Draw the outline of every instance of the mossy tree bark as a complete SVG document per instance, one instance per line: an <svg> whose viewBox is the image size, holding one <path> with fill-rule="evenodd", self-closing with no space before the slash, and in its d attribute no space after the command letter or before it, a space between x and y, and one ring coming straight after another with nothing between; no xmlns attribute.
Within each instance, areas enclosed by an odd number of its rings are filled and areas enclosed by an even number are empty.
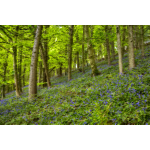
<svg viewBox="0 0 150 150"><path fill-rule="evenodd" d="M97 68L95 61L94 52L92 45L92 42L90 38L89 31L89 26L87 25L85 25L85 32L87 44L88 54L89 58L92 71L92 76L96 76L100 74L100 73Z"/></svg>

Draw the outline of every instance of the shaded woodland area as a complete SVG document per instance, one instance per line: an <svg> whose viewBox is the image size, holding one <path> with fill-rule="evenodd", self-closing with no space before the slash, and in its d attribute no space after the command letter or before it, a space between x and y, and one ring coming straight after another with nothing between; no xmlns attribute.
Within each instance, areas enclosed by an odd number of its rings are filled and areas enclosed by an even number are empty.
<svg viewBox="0 0 150 150"><path fill-rule="evenodd" d="M149 96L150 92L150 25L0 25L0 89L1 93L0 108L0 113L2 117L0 119L0 124L93 124L142 124L150 124L150 100Z"/></svg>

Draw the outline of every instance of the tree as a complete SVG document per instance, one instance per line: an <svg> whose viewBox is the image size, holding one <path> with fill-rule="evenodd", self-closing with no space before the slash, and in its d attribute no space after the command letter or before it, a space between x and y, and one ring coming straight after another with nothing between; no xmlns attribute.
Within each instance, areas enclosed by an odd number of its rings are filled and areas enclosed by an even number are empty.
<svg viewBox="0 0 150 150"><path fill-rule="evenodd" d="M40 50L42 57L43 62L45 70L46 77L47 81L47 85L49 89L51 85L51 83L50 82L48 69L46 61L44 56L42 43L40 43Z"/></svg>
<svg viewBox="0 0 150 150"><path fill-rule="evenodd" d="M123 69L122 60L122 56L121 43L120 33L120 29L119 25L116 25L117 41L117 45L118 53L119 60L118 58L119 69L119 73L120 75L123 74Z"/></svg>
<svg viewBox="0 0 150 150"><path fill-rule="evenodd" d="M82 45L82 72L85 73L84 65L85 65L84 52L84 42L85 32L84 25L83 28L83 32Z"/></svg>
<svg viewBox="0 0 150 150"><path fill-rule="evenodd" d="M109 30L109 26L107 25L105 26L106 40L106 45L107 51L108 61L108 65L111 65L110 55L110 51L109 40L109 32L110 34Z"/></svg>
<svg viewBox="0 0 150 150"><path fill-rule="evenodd" d="M29 86L29 100L31 101L33 97L34 99L37 93L37 64L38 56L39 48L40 40L42 32L43 25L42 27L42 25L38 25L36 31L36 33L34 43L32 54L31 61L30 71Z"/></svg>
<svg viewBox="0 0 150 150"><path fill-rule="evenodd" d="M72 63L72 51L73 39L73 35L74 25L71 25L69 28L69 36L70 34L69 39L68 52L68 81L72 80L71 79L71 75Z"/></svg>
<svg viewBox="0 0 150 150"><path fill-rule="evenodd" d="M130 70L135 67L135 61L134 56L134 52L133 39L133 27L134 26L130 25L128 27L128 31L129 37L128 35L129 40L128 38L129 42L129 70Z"/></svg>
<svg viewBox="0 0 150 150"><path fill-rule="evenodd" d="M18 74L17 59L17 45L16 47L18 35L19 26L16 26L16 30L15 39L13 45L14 43L13 48L13 60L14 62L13 63L15 75L14 76L15 80L16 92L16 96L19 97L21 93L20 92L19 81Z"/></svg>
<svg viewBox="0 0 150 150"><path fill-rule="evenodd" d="M142 52L141 50L142 54L142 57L144 57L144 30L143 25L140 25L141 33L141 44Z"/></svg>
<svg viewBox="0 0 150 150"><path fill-rule="evenodd" d="M122 58L124 56L125 50L125 46L126 34L126 25L123 25L123 29L122 40Z"/></svg>
<svg viewBox="0 0 150 150"><path fill-rule="evenodd" d="M92 45L92 43L89 33L89 26L87 25L85 25L85 32L87 44L88 54L89 58L92 71L92 76L96 76L100 74L100 73L97 68L95 61L94 52Z"/></svg>

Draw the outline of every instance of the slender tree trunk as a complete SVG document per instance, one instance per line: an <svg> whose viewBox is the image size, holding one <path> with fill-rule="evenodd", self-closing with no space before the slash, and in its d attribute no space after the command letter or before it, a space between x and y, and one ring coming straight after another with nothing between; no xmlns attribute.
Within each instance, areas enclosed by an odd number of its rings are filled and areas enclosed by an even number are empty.
<svg viewBox="0 0 150 150"><path fill-rule="evenodd" d="M29 86L29 100L31 101L33 97L34 99L37 93L37 66L38 54L40 41L42 32L42 27L43 27L42 25L38 25L37 28L35 37L33 49L32 53L31 62L30 71Z"/></svg>
<svg viewBox="0 0 150 150"><path fill-rule="evenodd" d="M122 58L123 58L125 51L125 44L124 46L125 42L125 38L126 32L126 27L127 26L123 25L123 29L122 40Z"/></svg>
<svg viewBox="0 0 150 150"><path fill-rule="evenodd" d="M18 73L19 77L19 89L21 94L22 92L22 50L23 46L21 46L19 50L19 60L18 71L19 75Z"/></svg>
<svg viewBox="0 0 150 150"><path fill-rule="evenodd" d="M109 40L108 33L109 35L109 29L108 25L105 26L106 40L106 45L108 58L108 65L111 65L110 54Z"/></svg>
<svg viewBox="0 0 150 150"><path fill-rule="evenodd" d="M85 54L86 66L88 66L88 51L85 51Z"/></svg>
<svg viewBox="0 0 150 150"><path fill-rule="evenodd" d="M47 70L49 68L48 61L49 57L48 59L48 40L47 36L44 40L44 45L43 50L44 58L47 66ZM43 83L44 81L43 87L48 87L46 86L50 83L46 83L49 82L47 80L47 76L45 71L46 71L44 66L43 73ZM49 25L45 25L46 30L45 30L44 34L46 35L47 34L47 30L49 27ZM50 76L49 75L49 77L50 77Z"/></svg>
<svg viewBox="0 0 150 150"><path fill-rule="evenodd" d="M129 70L130 70L135 67L135 61L134 56L134 52L133 39L133 27L134 26L130 25L128 27L129 37L128 35L129 40L128 38L129 42Z"/></svg>
<svg viewBox="0 0 150 150"><path fill-rule="evenodd" d="M115 54L114 45L114 41L112 41L111 44L112 56L112 60L115 60Z"/></svg>
<svg viewBox="0 0 150 150"><path fill-rule="evenodd" d="M78 71L80 66L79 65L79 53L78 48L76 54L77 65L77 69ZM78 34L77 32L76 37L77 43L79 43L79 39Z"/></svg>
<svg viewBox="0 0 150 150"><path fill-rule="evenodd" d="M139 43L138 39L139 35L138 30L138 26L137 24L135 28L136 32L136 49L139 49L139 46L138 41Z"/></svg>
<svg viewBox="0 0 150 150"><path fill-rule="evenodd" d="M26 68L26 64L24 65L23 74L23 86L25 86L25 80Z"/></svg>
<svg viewBox="0 0 150 150"><path fill-rule="evenodd" d="M106 53L104 57L107 62L108 60L107 47L105 42L104 45L104 50Z"/></svg>
<svg viewBox="0 0 150 150"><path fill-rule="evenodd" d="M76 53L77 59L77 68L79 71L79 52Z"/></svg>
<svg viewBox="0 0 150 150"><path fill-rule="evenodd" d="M16 89L16 96L19 97L20 97L19 83L18 74L17 61L17 47L15 44L13 47L13 63L14 73L15 71L14 77ZM15 41L14 43L16 44L17 43L17 39L18 35L19 26L16 26L16 30Z"/></svg>
<svg viewBox="0 0 150 150"><path fill-rule="evenodd" d="M60 75L61 78L62 75L62 63L60 63L59 71Z"/></svg>
<svg viewBox="0 0 150 150"><path fill-rule="evenodd" d="M88 56L89 56L91 68L92 70L92 76L95 76L100 74L100 73L97 68L95 61L94 52L92 45L92 42L89 35L89 26L87 25L85 25L85 33L87 41Z"/></svg>
<svg viewBox="0 0 150 150"><path fill-rule="evenodd" d="M138 47L138 43L137 30L137 25L133 26L135 27L135 48L137 51Z"/></svg>
<svg viewBox="0 0 150 150"><path fill-rule="evenodd" d="M144 30L143 25L140 25L141 33L141 42L142 54L143 59L144 57Z"/></svg>
<svg viewBox="0 0 150 150"><path fill-rule="evenodd" d="M77 62L77 57L75 55L74 57L73 61L74 59L73 64L74 62L73 69L71 70L76 70L76 64L77 66L76 60Z"/></svg>
<svg viewBox="0 0 150 150"><path fill-rule="evenodd" d="M39 74L38 83L41 83L42 81L42 61L40 61L39 64ZM39 84L39 86L40 86L40 85Z"/></svg>
<svg viewBox="0 0 150 150"><path fill-rule="evenodd" d="M141 26L137 25L137 29L138 39L138 48L141 49L142 49L141 44L141 34L140 27Z"/></svg>
<svg viewBox="0 0 150 150"><path fill-rule="evenodd" d="M8 55L7 53L6 59L4 64L4 68L3 81L4 82L2 86L2 99L5 98L5 94L6 90L5 92L6 82L5 84L6 80L6 76L7 64Z"/></svg>
<svg viewBox="0 0 150 150"><path fill-rule="evenodd" d="M43 88L46 87L47 87L47 83L45 71L45 67L43 65L43 72L42 70L43 74Z"/></svg>
<svg viewBox="0 0 150 150"><path fill-rule="evenodd" d="M70 35L69 39L69 43L68 56L68 81L72 80L71 79L71 75L72 65L72 51L73 39L73 35L74 25L71 25L69 31L69 35Z"/></svg>
<svg viewBox="0 0 150 150"><path fill-rule="evenodd" d="M45 69L44 65L43 63L42 69L43 77L42 75L43 79L43 88L46 87L47 87L47 83ZM43 56L41 53L41 58L43 62L43 59L46 61L46 57L47 58L45 49L43 49ZM43 57L44 57L45 58L43 58Z"/></svg>
<svg viewBox="0 0 150 150"><path fill-rule="evenodd" d="M85 68L84 70L85 65L84 52L84 34L85 36L84 25L83 27L83 32L82 45L82 72L85 73Z"/></svg>
<svg viewBox="0 0 150 150"><path fill-rule="evenodd" d="M68 45L64 46L66 47L65 50L65 55L68 56ZM68 69L69 68L65 67L65 77L67 75ZM65 61L68 61L68 57L67 60Z"/></svg>
<svg viewBox="0 0 150 150"><path fill-rule="evenodd" d="M117 45L118 53L119 61L118 59L119 69L119 73L120 75L123 74L123 70L122 57L121 43L120 33L120 29L119 25L116 26L117 36Z"/></svg>
<svg viewBox="0 0 150 150"><path fill-rule="evenodd" d="M93 35L94 27L95 26L91 25L91 38L93 38ZM96 60L96 53L94 47L94 45L92 44L94 56L95 62Z"/></svg>
<svg viewBox="0 0 150 150"><path fill-rule="evenodd" d="M43 49L42 42L40 45L40 51L42 56L42 60L44 65L45 71L47 81L47 85L49 89L51 87L51 83L50 82L48 69L47 64L45 58L47 57L44 57Z"/></svg>
<svg viewBox="0 0 150 150"><path fill-rule="evenodd" d="M17 61L16 56L17 58L17 52L16 54L17 50L15 45L13 48L13 65L15 74L14 75L15 80L16 92L16 96L19 97L20 96L20 92L18 82L19 84L18 79L17 66Z"/></svg>

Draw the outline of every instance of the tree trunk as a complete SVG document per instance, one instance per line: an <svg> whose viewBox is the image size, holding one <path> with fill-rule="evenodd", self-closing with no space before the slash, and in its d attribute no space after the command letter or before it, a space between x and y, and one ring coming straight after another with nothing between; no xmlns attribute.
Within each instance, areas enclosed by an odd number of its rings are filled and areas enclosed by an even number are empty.
<svg viewBox="0 0 150 150"><path fill-rule="evenodd" d="M23 74L23 86L25 86L25 80L26 68L26 64L24 65Z"/></svg>
<svg viewBox="0 0 150 150"><path fill-rule="evenodd" d="M129 37L128 35L129 40L128 38L129 42L129 70L130 70L135 67L135 61L134 56L134 52L133 39L133 27L134 26L130 25L128 27Z"/></svg>
<svg viewBox="0 0 150 150"><path fill-rule="evenodd" d="M92 24L90 28L91 28L91 38L93 38L93 36L94 26ZM96 55L94 47L94 45L92 44L94 56L95 62L96 60Z"/></svg>
<svg viewBox="0 0 150 150"><path fill-rule="evenodd" d="M49 57L48 59L48 40L47 36L44 40L44 43L43 54L46 64L48 70L49 67L48 62ZM50 83L46 83L49 82L47 80L47 76L45 71L46 71L44 66L43 73L43 83L44 81L43 87L48 87L46 86ZM49 25L45 25L45 29L46 29L44 33L46 35L47 34L47 30L49 27ZM50 77L50 76L48 73L49 77Z"/></svg>
<svg viewBox="0 0 150 150"><path fill-rule="evenodd" d="M123 25L123 34L122 34L122 58L123 58L125 52L125 45L124 45L125 44L126 26L125 25ZM119 29L119 30L121 30ZM119 32L120 32L120 31Z"/></svg>
<svg viewBox="0 0 150 150"><path fill-rule="evenodd" d="M72 80L71 79L71 75L72 65L72 51L73 39L73 35L74 25L71 25L69 31L69 36L70 34L69 41L68 54L68 81Z"/></svg>
<svg viewBox="0 0 150 150"><path fill-rule="evenodd" d="M18 82L19 86L20 93L22 93L22 50L23 46L21 46L19 50L19 60L18 71L19 75L18 73L19 77L19 84Z"/></svg>
<svg viewBox="0 0 150 150"><path fill-rule="evenodd" d="M137 29L138 37L138 48L141 49L142 49L141 34L140 25L137 25Z"/></svg>
<svg viewBox="0 0 150 150"><path fill-rule="evenodd" d="M62 63L60 63L59 71L60 75L61 78L62 75Z"/></svg>
<svg viewBox="0 0 150 150"><path fill-rule="evenodd" d="M19 97L20 97L19 81L18 76L17 60L17 47L15 44L13 47L13 60L14 74L15 72L14 76L16 89L16 96ZM16 44L17 43L17 39L18 35L19 26L16 26L16 30L15 41L14 43Z"/></svg>
<svg viewBox="0 0 150 150"><path fill-rule="evenodd" d="M77 59L77 68L79 71L79 52L76 53Z"/></svg>
<svg viewBox="0 0 150 150"><path fill-rule="evenodd" d="M33 97L34 99L37 93L37 63L38 57L39 47L42 31L42 27L43 27L42 25L38 25L36 31L36 33L34 43L32 54L31 61L30 71L29 86L29 100L31 101Z"/></svg>
<svg viewBox="0 0 150 150"><path fill-rule="evenodd" d="M77 66L77 70L79 70L79 53L78 48L76 54ZM78 33L76 33L76 38L78 44L79 42L79 40Z"/></svg>
<svg viewBox="0 0 150 150"><path fill-rule="evenodd" d="M141 50L142 54L142 58L144 58L144 30L143 25L140 25L141 33L141 46L142 52Z"/></svg>
<svg viewBox="0 0 150 150"><path fill-rule="evenodd" d="M106 45L107 51L108 61L108 65L111 65L110 54L109 40L108 33L109 35L109 29L108 25L105 26L106 40Z"/></svg>
<svg viewBox="0 0 150 150"><path fill-rule="evenodd" d="M3 81L4 82L2 86L2 99L5 98L5 94L6 90L5 92L6 82L5 84L6 80L6 76L7 64L8 55L7 53L6 59L4 64L4 68Z"/></svg>
<svg viewBox="0 0 150 150"><path fill-rule="evenodd" d="M138 40L137 29L137 25L133 26L135 27L135 48L137 51L138 47Z"/></svg>
<svg viewBox="0 0 150 150"><path fill-rule="evenodd" d="M73 63L74 62L73 68L71 69L75 70L76 70L76 68L77 62L76 64L77 57L75 55L73 61L74 59Z"/></svg>
<svg viewBox="0 0 150 150"><path fill-rule="evenodd" d="M82 45L82 72L85 73L85 68L84 70L85 65L84 52L84 34L85 36L84 25L83 27L83 32Z"/></svg>
<svg viewBox="0 0 150 150"><path fill-rule="evenodd" d="M47 57L44 57L43 49L42 42L40 45L40 51L42 56L42 60L44 65L45 70L44 68L45 72L47 81L47 85L49 89L51 87L51 83L50 82L48 69L47 64L45 58Z"/></svg>
<svg viewBox="0 0 150 150"><path fill-rule="evenodd" d="M47 82L46 78L45 67L43 65L43 88L46 87L47 87Z"/></svg>
<svg viewBox="0 0 150 150"><path fill-rule="evenodd" d="M39 74L38 83L41 83L42 81L42 61L40 61L39 64ZM39 84L39 86L40 86L40 85Z"/></svg>
<svg viewBox="0 0 150 150"><path fill-rule="evenodd" d="M112 60L115 60L115 54L114 45L114 41L112 41L111 44L112 56Z"/></svg>
<svg viewBox="0 0 150 150"><path fill-rule="evenodd" d="M100 73L97 68L95 61L94 52L92 45L92 42L89 35L89 26L87 25L85 25L85 33L87 41L87 45L88 53L89 58L92 71L92 76L95 76L100 74Z"/></svg>
<svg viewBox="0 0 150 150"><path fill-rule="evenodd" d="M123 74L123 70L122 57L121 43L120 33L120 29L119 25L116 25L117 37L117 44L118 54L119 60L118 58L119 69L119 73L120 75Z"/></svg>

